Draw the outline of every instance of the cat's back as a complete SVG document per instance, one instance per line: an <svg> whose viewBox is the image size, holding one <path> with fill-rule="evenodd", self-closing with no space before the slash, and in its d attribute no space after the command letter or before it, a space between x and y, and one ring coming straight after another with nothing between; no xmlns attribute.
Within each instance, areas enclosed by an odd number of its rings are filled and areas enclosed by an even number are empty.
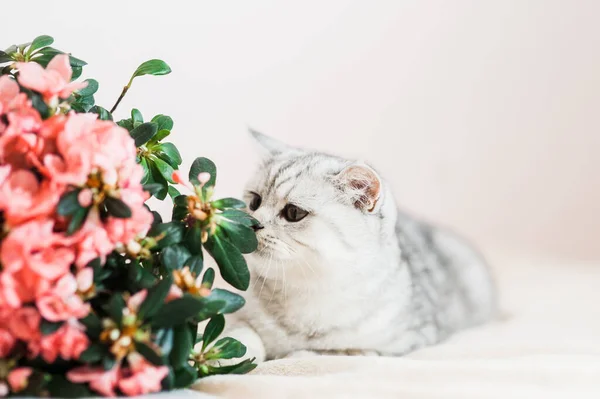
<svg viewBox="0 0 600 399"><path fill-rule="evenodd" d="M429 224L403 212L399 212L396 227L396 232L403 261L410 270L414 289L414 303L416 312L420 312L422 318L430 320L435 324L441 339L457 330L483 323L492 317L496 309L496 289L487 263L481 255L467 240L450 230Z"/></svg>

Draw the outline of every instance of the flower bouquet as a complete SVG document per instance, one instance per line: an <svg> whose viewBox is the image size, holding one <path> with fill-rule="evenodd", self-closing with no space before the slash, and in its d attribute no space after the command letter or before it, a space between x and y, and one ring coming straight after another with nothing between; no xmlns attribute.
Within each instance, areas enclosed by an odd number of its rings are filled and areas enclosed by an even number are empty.
<svg viewBox="0 0 600 399"><path fill-rule="evenodd" d="M194 160L187 179L178 169L183 161L175 145L165 141L173 129L173 119L159 114L145 122L140 111L133 109L130 117L113 123L113 113L137 76L162 75L172 72L162 60L150 60L140 65L110 111L94 103L98 82L92 79L77 81L87 63L52 47L53 38L41 35L32 41L0 52L0 396L21 395L68 397L134 395L186 387L198 378L214 374L244 373L254 369L253 358L219 368L218 360L244 357L247 348L233 338L219 338L224 328L224 314L235 312L245 304L242 297L232 292L212 287L216 271L203 267L204 250L215 259L224 280L239 290L248 289L249 272L242 254L256 250L255 220L242 210L246 204L235 198L212 199L217 174L215 164L204 157ZM174 203L172 221L165 222L144 203L152 196L162 201L169 195ZM202 334L197 333L199 322L210 319Z"/></svg>

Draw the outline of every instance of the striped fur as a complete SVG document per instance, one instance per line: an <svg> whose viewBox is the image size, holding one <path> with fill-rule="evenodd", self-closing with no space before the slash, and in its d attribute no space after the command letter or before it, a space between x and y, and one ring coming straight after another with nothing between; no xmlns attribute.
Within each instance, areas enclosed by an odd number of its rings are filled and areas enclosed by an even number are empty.
<svg viewBox="0 0 600 399"><path fill-rule="evenodd" d="M355 189L341 185L339 175L347 168L358 163L322 153L291 148L255 132L255 137L265 152L264 161L247 188L247 195L254 191L262 196L262 205L252 213L266 228L258 231L259 249L247 258L253 275L251 287L246 295L247 305L239 313L228 333L247 343L249 354L260 359L279 358L300 351L331 353L377 353L387 355L400 355L441 341L457 330L482 323L490 318L496 308L493 284L484 261L466 242L451 232L430 225L399 211L386 183L381 180L381 197L370 212L357 207ZM311 212L305 219L292 224L281 217L281 211L288 202Z"/></svg>

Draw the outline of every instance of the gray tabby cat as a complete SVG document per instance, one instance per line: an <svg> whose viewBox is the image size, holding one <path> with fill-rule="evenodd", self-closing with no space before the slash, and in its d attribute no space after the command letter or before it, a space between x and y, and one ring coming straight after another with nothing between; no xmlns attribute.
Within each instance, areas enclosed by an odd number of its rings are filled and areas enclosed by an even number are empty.
<svg viewBox="0 0 600 399"><path fill-rule="evenodd" d="M226 334L239 339L248 347L247 357L257 357L257 361L310 353L400 355L441 341L457 330L482 323L491 318L495 308L494 286L484 260L471 247L455 234L427 224L399 211L388 186L372 168L364 164L321 153L289 147L255 131L253 135L264 151L263 164L247 186L246 199L251 214L262 224L257 230L259 249L247 257L252 276L251 288L245 295L247 304L238 314Z"/></svg>

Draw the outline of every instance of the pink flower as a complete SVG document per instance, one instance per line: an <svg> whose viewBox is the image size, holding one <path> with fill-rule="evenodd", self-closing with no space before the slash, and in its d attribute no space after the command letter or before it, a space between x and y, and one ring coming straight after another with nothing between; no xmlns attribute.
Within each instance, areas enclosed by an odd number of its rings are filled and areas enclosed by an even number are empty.
<svg viewBox="0 0 600 399"><path fill-rule="evenodd" d="M183 296L183 292L177 285L173 284L173 286L172 284L165 300L165 302L168 302L172 300L180 298Z"/></svg>
<svg viewBox="0 0 600 399"><path fill-rule="evenodd" d="M116 396L115 389L117 385L119 376L119 365L110 370L105 370L101 367L91 367L86 365L68 371L66 375L68 380L74 383L89 383L90 388L104 396L108 397L112 397Z"/></svg>
<svg viewBox="0 0 600 399"><path fill-rule="evenodd" d="M82 189L78 194L78 201L81 206L86 208L90 206L92 204L93 194L91 190L89 189Z"/></svg>
<svg viewBox="0 0 600 399"><path fill-rule="evenodd" d="M79 326L74 326L67 322L55 332L41 338L40 349L42 358L49 363L53 363L59 355L64 360L78 359L82 352L88 348L90 343L87 335L83 332Z"/></svg>
<svg viewBox="0 0 600 399"><path fill-rule="evenodd" d="M84 267L92 260L99 257L103 260L114 248L114 243L110 240L108 235L100 218L97 207L92 207L83 226L71 239L77 252L75 264L80 268Z"/></svg>
<svg viewBox="0 0 600 399"><path fill-rule="evenodd" d="M141 305L144 301L147 295L147 290L145 289L138 292L132 296L128 299L127 304L128 309L134 313L137 313L138 310Z"/></svg>
<svg viewBox="0 0 600 399"><path fill-rule="evenodd" d="M21 367L11 370L9 373L7 379L13 393L19 392L26 388L28 383L28 380L33 371L30 367Z"/></svg>
<svg viewBox="0 0 600 399"><path fill-rule="evenodd" d="M0 328L0 358L6 358L12 350L16 341L12 334L7 330L3 328Z"/></svg>
<svg viewBox="0 0 600 399"><path fill-rule="evenodd" d="M43 295L50 289L51 283L46 279L33 272L29 268L25 267L14 273L4 272L0 273L0 291L3 295L3 300L11 307L16 308L20 307L24 304L35 301L39 297Z"/></svg>
<svg viewBox="0 0 600 399"><path fill-rule="evenodd" d="M9 321L8 326L12 334L17 338L26 341L38 340L40 333L39 329L41 317L35 308L29 307L25 307L15 311Z"/></svg>
<svg viewBox="0 0 600 399"><path fill-rule="evenodd" d="M28 102L27 97L24 93L20 93L20 89L16 81L7 75L0 76L0 115L9 113L13 109L22 107Z"/></svg>
<svg viewBox="0 0 600 399"><path fill-rule="evenodd" d="M69 56L65 54L61 54L54 57L49 63L45 69L35 62L21 63L16 64L19 70L18 81L22 86L41 93L46 101L52 102L59 98L68 98L74 90L82 89L87 86L87 83L70 82L72 75L72 71L69 62Z"/></svg>
<svg viewBox="0 0 600 399"><path fill-rule="evenodd" d="M68 273L57 281L56 285L45 295L36 300L36 304L42 316L47 320L52 322L63 321L73 318L78 319L84 317L89 313L90 305L84 302L77 294L77 281L75 277Z"/></svg>
<svg viewBox="0 0 600 399"><path fill-rule="evenodd" d="M55 188L51 187L49 182L45 181L40 184L34 174L28 170L13 170L0 186L0 209L5 212L6 223L10 226L15 226L29 220L41 217L46 217L52 214L59 200L60 192Z"/></svg>
<svg viewBox="0 0 600 399"><path fill-rule="evenodd" d="M119 389L125 394L129 396L134 396L161 391L161 381L165 378L168 373L168 368L165 366L156 367L146 362L140 354L133 352L128 357L128 362L130 366L130 370L124 370L123 375L129 375L118 382Z"/></svg>

